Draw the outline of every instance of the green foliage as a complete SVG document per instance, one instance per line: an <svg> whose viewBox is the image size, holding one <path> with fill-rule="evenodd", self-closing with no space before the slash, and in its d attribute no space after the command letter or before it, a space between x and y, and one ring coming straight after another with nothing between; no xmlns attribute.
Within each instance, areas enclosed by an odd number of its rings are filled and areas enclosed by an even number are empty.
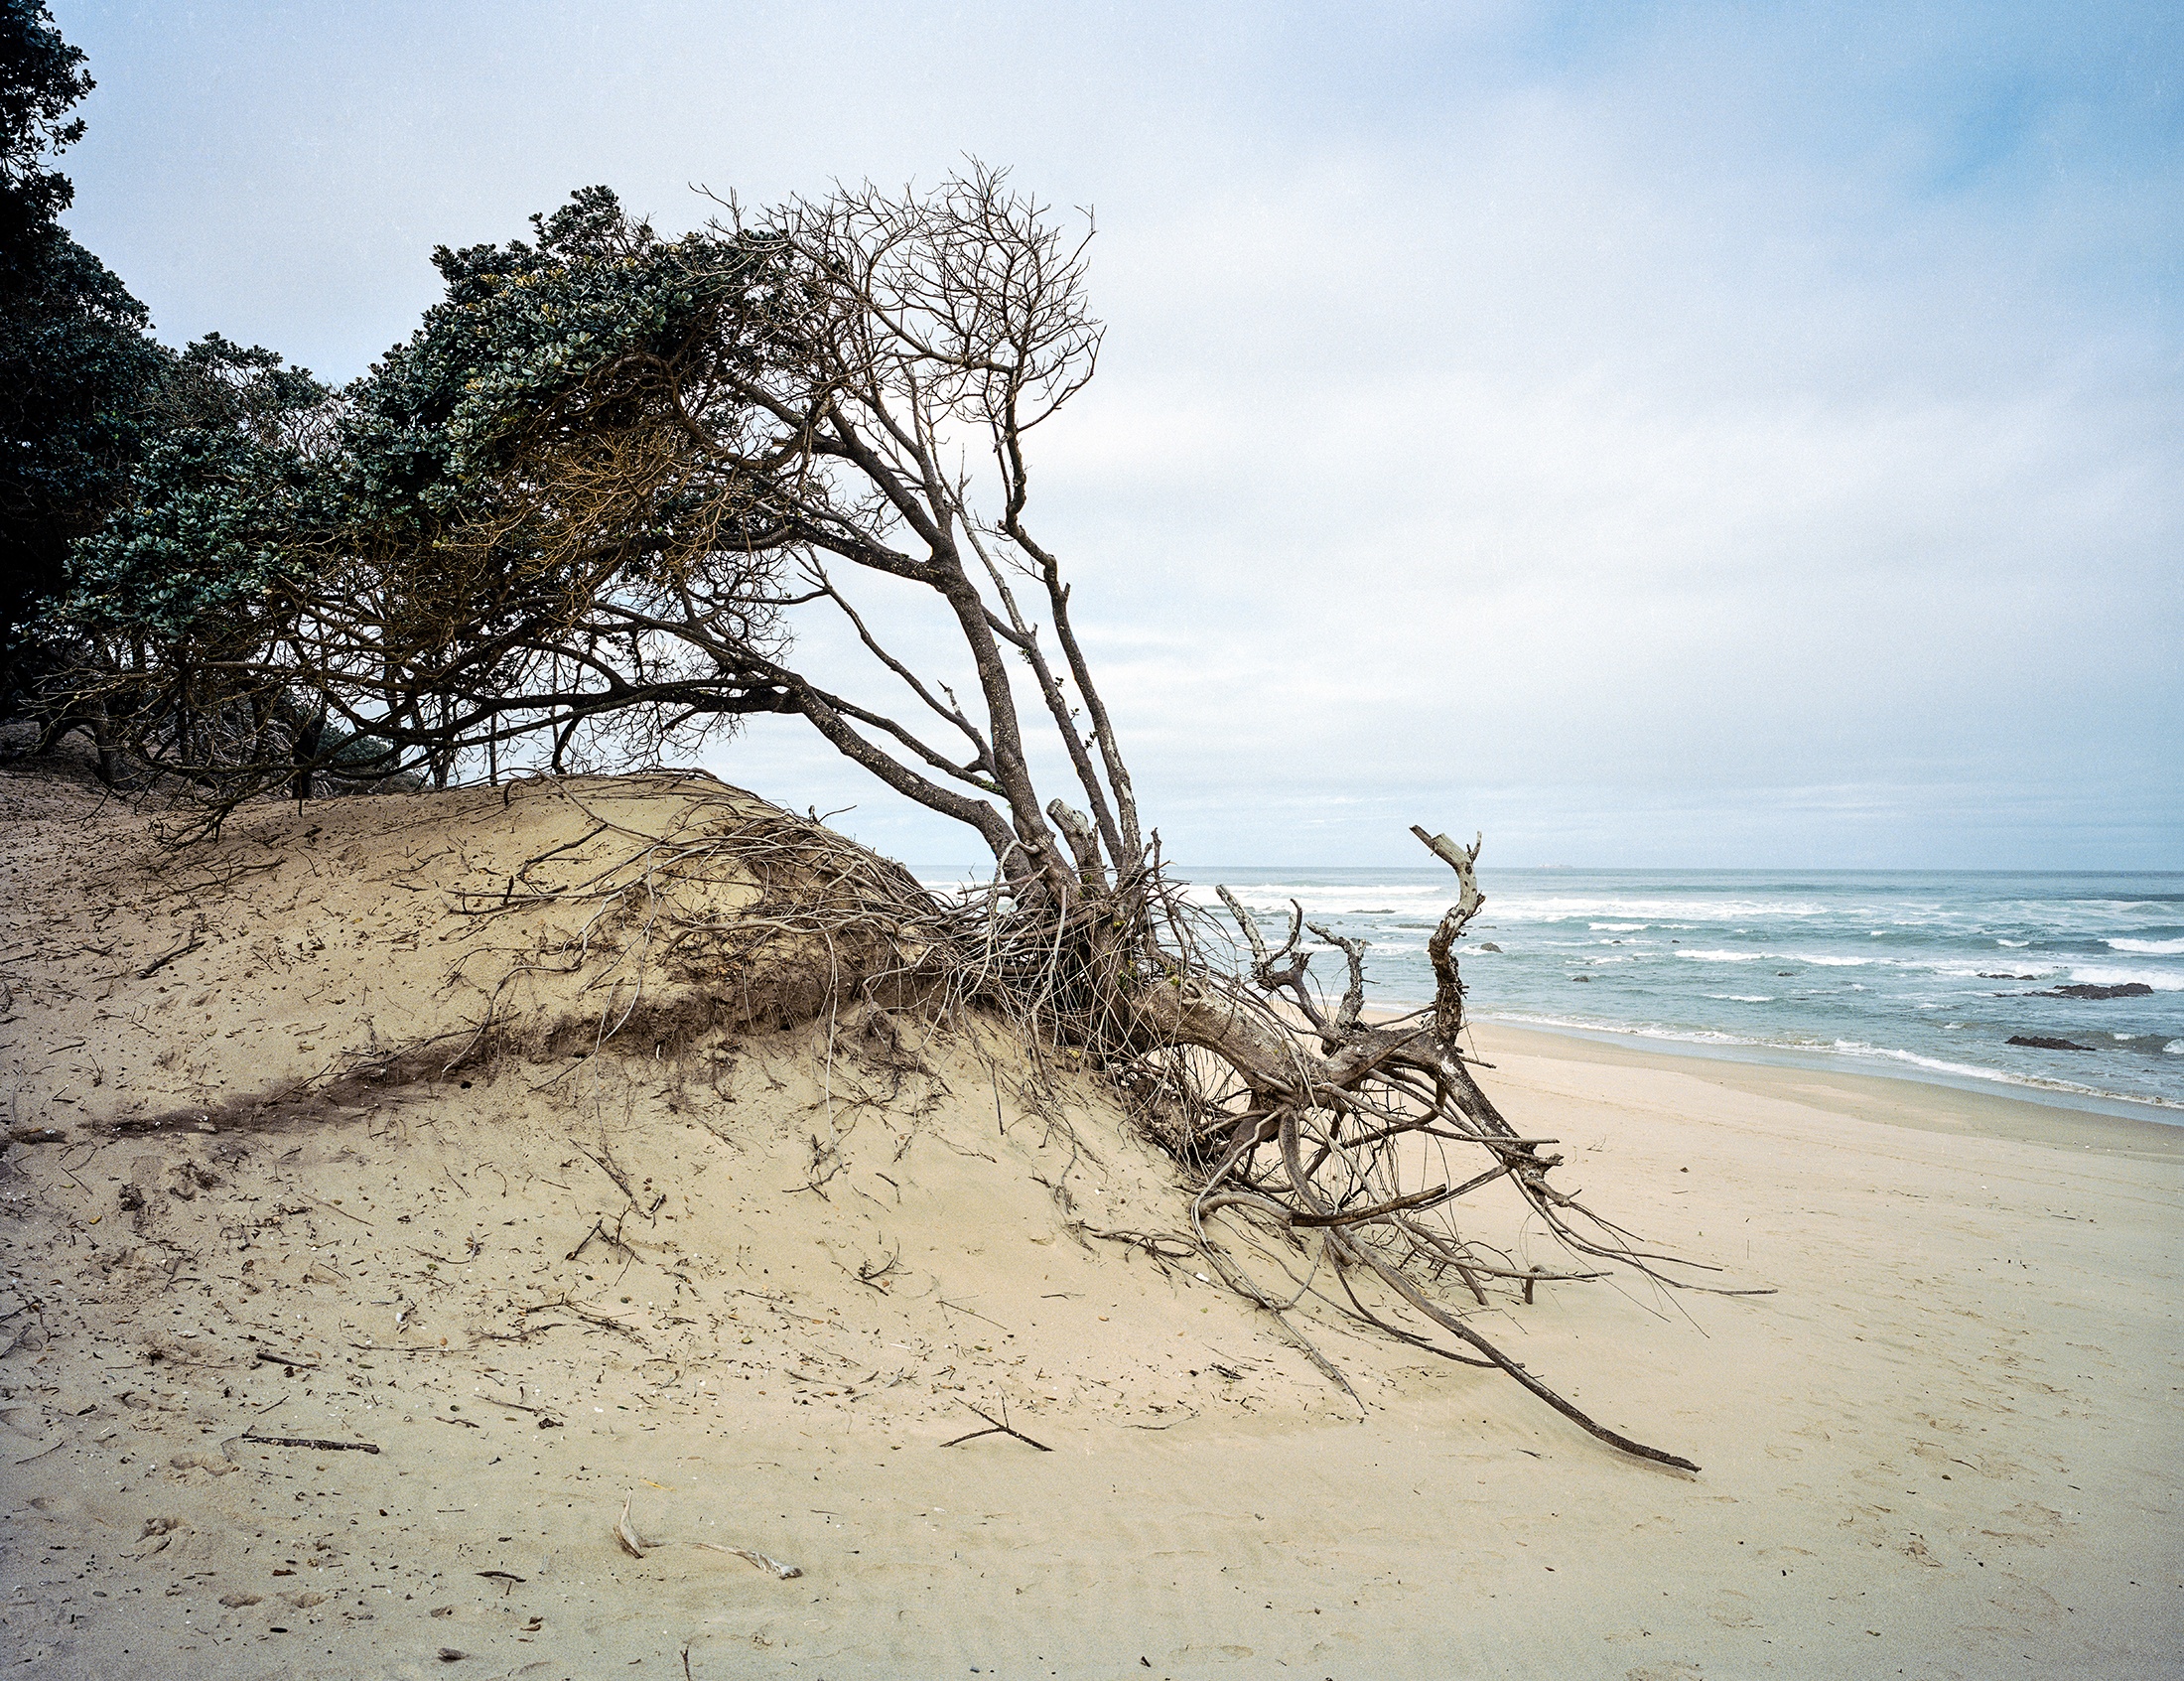
<svg viewBox="0 0 2184 1681"><path fill-rule="evenodd" d="M143 448L147 401L172 366L173 355L149 338L146 312L102 263L58 227L48 227L31 241L27 257L0 280L0 712L50 663L50 650L32 626L61 587L70 541L94 530L120 493Z"/></svg>
<svg viewBox="0 0 2184 1681"><path fill-rule="evenodd" d="M326 387L270 350L240 348L214 334L174 357L141 408L141 452L120 504L97 532L75 543L62 617L71 629L107 636L149 637L163 642L248 639L258 609L275 586L302 564L299 536L311 522L314 438L332 395Z"/></svg>
<svg viewBox="0 0 2184 1681"><path fill-rule="evenodd" d="M95 528L119 493L143 446L146 401L174 359L148 337L148 314L110 271L53 220L72 198L68 179L47 165L49 153L77 139L83 125L66 114L91 87L80 52L62 41L43 5L26 0L0 0L0 710L10 705L49 663L51 651L31 630L32 622L61 586L68 544Z"/></svg>
<svg viewBox="0 0 2184 1681"><path fill-rule="evenodd" d="M72 202L72 186L63 174L46 166L47 157L81 138L83 121L67 115L95 85L82 68L84 55L62 39L43 0L0 0L0 259L11 269L23 244Z"/></svg>
<svg viewBox="0 0 2184 1681"><path fill-rule="evenodd" d="M73 662L55 694L97 728L121 731L140 758L224 785L308 778L309 765L355 774L366 752L375 776L422 765L444 777L459 757L545 733L553 763L599 736L714 730L752 705L780 707L777 685L752 701L739 676L770 626L778 516L748 523L749 442L784 431L753 379L784 360L778 253L764 238L715 231L667 241L597 187L532 221L532 239L435 252L447 289L413 334L339 395L271 352L211 338L164 359L123 411L129 451L70 546L68 582L44 627Z"/></svg>
<svg viewBox="0 0 2184 1681"><path fill-rule="evenodd" d="M100 261L57 227L44 233L16 285L0 288L0 538L45 549L94 525L141 442L146 402L173 359L147 336L147 312Z"/></svg>
<svg viewBox="0 0 2184 1681"><path fill-rule="evenodd" d="M702 337L746 268L708 237L662 241L645 222L628 219L611 189L580 189L560 210L531 218L536 241L436 249L433 260L448 288L408 342L394 348L350 391L341 440L343 488L356 520L407 529L413 540L429 542L436 530L492 513L500 498L494 487L518 439L527 439L613 366L673 362Z"/></svg>
<svg viewBox="0 0 2184 1681"><path fill-rule="evenodd" d="M751 262L705 235L669 242L625 215L612 191L585 188L551 215L533 216L534 240L435 251L448 290L413 334L339 397L270 350L242 349L214 335L175 356L143 337L143 311L83 252L82 258L110 283L106 338L67 332L55 312L41 342L20 359L52 372L74 351L101 349L120 359L97 444L48 425L63 450L47 464L46 503L74 511L77 527L59 624L95 634L177 639L244 635L277 588L313 566L375 553L417 573L482 522L508 522L512 461L569 405L598 396L603 370L670 365L707 337ZM46 396L90 384L81 378L23 382ZM504 593L478 591L478 606L503 619L512 607ZM595 430L614 421L593 401L574 425Z"/></svg>
<svg viewBox="0 0 2184 1681"><path fill-rule="evenodd" d="M148 312L107 268L53 219L72 200L72 187L47 160L83 133L68 111L92 87L79 51L63 41L44 6L31 0L0 0L0 708L22 697L88 635L183 636L215 625L232 633L286 565L304 484L307 419L325 407L325 388L269 351L242 349L214 336L178 354L152 340Z"/></svg>

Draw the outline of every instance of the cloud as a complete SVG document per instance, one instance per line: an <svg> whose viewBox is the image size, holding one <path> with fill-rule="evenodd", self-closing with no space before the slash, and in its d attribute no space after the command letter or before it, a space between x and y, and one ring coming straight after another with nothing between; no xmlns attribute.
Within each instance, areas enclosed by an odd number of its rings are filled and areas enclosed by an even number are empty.
<svg viewBox="0 0 2184 1681"><path fill-rule="evenodd" d="M1083 579L1077 599L1151 809L1181 856L1336 864L1407 858L1406 822L1492 827L1502 862L2184 865L2181 349L2174 307L2182 213L2176 23L2154 8L2076 20L2044 7L1575 8L1506 4L1458 8L1124 8L1097 18L995 7L716 11L701 7L345 10L335 18L212 8L191 24L94 5L63 9L103 83L79 169L79 227L181 337L217 326L345 375L400 333L430 295L429 245L509 235L574 184L605 179L672 226L700 219L689 181L768 196L840 175L930 179L964 150L1011 163L1043 197L1099 207L1095 300L1112 325L1099 380L1041 439L1038 518ZM963 855L965 837L898 807L801 736L765 725L719 757L722 772L797 803L861 803L853 828L920 860Z"/></svg>

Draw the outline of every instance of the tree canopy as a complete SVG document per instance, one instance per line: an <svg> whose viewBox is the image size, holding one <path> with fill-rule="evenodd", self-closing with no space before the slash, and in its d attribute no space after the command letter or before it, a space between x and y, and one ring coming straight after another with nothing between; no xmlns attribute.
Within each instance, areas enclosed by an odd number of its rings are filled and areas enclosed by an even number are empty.
<svg viewBox="0 0 2184 1681"><path fill-rule="evenodd" d="M0 710L12 708L49 660L31 623L61 586L69 544L97 528L140 450L145 396L164 374L170 358L149 337L149 314L109 269L71 237L57 219L72 201L72 185L52 163L84 129L68 112L92 88L80 52L63 41L44 5L31 0L0 0Z"/></svg>
<svg viewBox="0 0 2184 1681"><path fill-rule="evenodd" d="M82 137L84 122L68 114L93 88L82 52L62 39L43 0L0 0L0 247L12 250L34 229L47 225L72 202L72 186L65 175L47 166L50 157Z"/></svg>

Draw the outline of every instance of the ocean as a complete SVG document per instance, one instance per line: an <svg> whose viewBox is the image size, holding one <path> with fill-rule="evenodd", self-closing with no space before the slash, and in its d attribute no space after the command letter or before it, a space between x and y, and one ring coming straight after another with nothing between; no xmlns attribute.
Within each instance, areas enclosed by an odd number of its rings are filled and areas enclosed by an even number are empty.
<svg viewBox="0 0 2184 1681"><path fill-rule="evenodd" d="M1486 906L1459 948L1472 1013L1482 1019L1621 1040L1659 1050L1908 1077L2184 1123L2184 874L1482 869ZM1278 935L1293 900L1337 935L1365 940L1370 1004L1396 1009L1430 1001L1433 988L1425 943L1452 896L1453 875L1438 865L1429 869L1178 868L1194 899L1218 911L1213 886L1223 883ZM1314 976L1338 997L1344 972L1340 952L1315 942ZM2135 985L2148 994L2100 1000L2040 995L2067 986ZM2010 1045L2012 1037L2067 1041L2075 1051ZM921 872L938 885L961 872Z"/></svg>
<svg viewBox="0 0 2184 1681"><path fill-rule="evenodd" d="M1644 1042L1657 1048L1888 1074L2073 1101L2184 1123L2184 874L1840 872L1482 869L1486 905L1459 948L1472 1013L1489 1020ZM1434 990L1425 944L1451 897L1452 873L1434 869L1315 870L1191 867L1178 872L1208 906L1219 882L1274 929L1294 902L1339 936L1365 939L1370 1002L1395 1008L1429 1001ZM2149 994L2100 1000L2040 995L2063 987L2137 985ZM1344 968L1340 952L1324 947L1312 970L1338 995ZM2081 1051L2012 1046L2011 1037L2068 1041Z"/></svg>

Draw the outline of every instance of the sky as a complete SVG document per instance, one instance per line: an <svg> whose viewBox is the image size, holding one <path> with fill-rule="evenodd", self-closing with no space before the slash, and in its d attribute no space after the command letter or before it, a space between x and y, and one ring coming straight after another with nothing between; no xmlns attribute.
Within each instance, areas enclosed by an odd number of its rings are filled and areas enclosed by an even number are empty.
<svg viewBox="0 0 2184 1681"><path fill-rule="evenodd" d="M513 237L575 187L604 182L670 232L707 219L697 185L762 202L844 181L930 184L974 154L1051 203L1096 212L1091 301L1108 328L1097 379L1039 440L1037 514L1076 581L1074 610L1120 726L1144 808L1173 858L1239 864L1417 865L1409 823L1485 836L1500 865L2184 869L2184 14L2163 5L1353 5L111 4L57 0L52 11L95 75L69 224L146 302L171 343L217 330L345 380L406 334L437 293L431 248ZM970 858L976 839L895 800L786 719L705 752L719 773L790 806L855 807L838 825L912 862Z"/></svg>

